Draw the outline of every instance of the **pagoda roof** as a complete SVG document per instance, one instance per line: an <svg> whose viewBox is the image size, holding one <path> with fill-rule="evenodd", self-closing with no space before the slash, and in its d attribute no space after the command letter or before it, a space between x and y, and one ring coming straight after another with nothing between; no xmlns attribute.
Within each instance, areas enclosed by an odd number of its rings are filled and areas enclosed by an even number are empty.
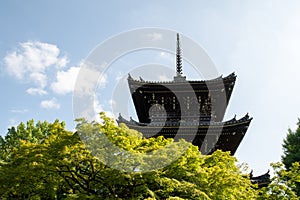
<svg viewBox="0 0 300 200"><path fill-rule="evenodd" d="M215 121L222 121L235 84L236 77L235 73L231 73L231 74L225 77L221 76L210 80L188 81L182 76L178 76L174 78L185 79L182 81L176 79L172 81L144 81L143 79L137 80L132 78L129 73L128 80L129 88L132 95L133 102L140 122L149 123L149 117L148 113L151 106L151 100L158 100L151 97L154 95L158 98L164 97L164 98L172 96L175 94L178 98L184 98L185 95L189 95L197 97L201 97L201 102L209 101L212 97L214 106L216 117ZM180 101L180 99L175 101Z"/></svg>
<svg viewBox="0 0 300 200"><path fill-rule="evenodd" d="M269 172L270 172L268 169L267 173L263 174L259 176L254 177L253 174L253 169L250 173L250 179L251 183L256 184L258 184L258 187L264 187L269 186L267 185L271 182L270 178L270 176Z"/></svg>
<svg viewBox="0 0 300 200"><path fill-rule="evenodd" d="M195 84L200 84L217 83L221 83L231 81L229 82L235 81L236 77L235 73L234 72L225 77L222 76L224 75L220 75L219 77L213 79L205 80L186 80L185 76L175 77L174 76L174 80L168 81L146 81L140 77L140 79L134 79L129 73L128 76L128 82L130 83L134 83L139 85L150 84L148 85L166 84L173 84L171 85L178 84L182 84L186 83ZM177 81L176 78L179 78L183 81Z"/></svg>
<svg viewBox="0 0 300 200"><path fill-rule="evenodd" d="M224 122L204 121L184 121L174 122L170 121L162 122L156 122L146 123L138 122L130 118L130 120L127 120L120 115L119 113L119 117L117 121L119 123L125 123L126 125L130 125L130 127L139 127L152 128L157 127L157 128L161 127L168 128L168 127L172 128L179 127L183 127L187 128L189 127L194 128L195 126L199 126L203 128L213 127L218 128L226 127L237 126L250 123L252 119L252 116L251 119L247 113L244 117L243 117L239 119L236 119L236 117Z"/></svg>
<svg viewBox="0 0 300 200"><path fill-rule="evenodd" d="M201 122L195 122L191 121L187 122L183 121L179 122L163 122L141 123L136 121L132 119L128 120L125 119L120 115L117 121L119 124L122 123L126 124L128 127L136 130L143 133L144 137L156 137L161 135L167 138L174 138L178 133L178 137L186 140L199 147L199 151L206 154L210 154L216 150L216 149L220 149L224 151L230 151L231 154L234 155L247 130L252 119L247 113L245 116L239 119L233 118L227 121L223 122ZM212 146L207 149L201 149L203 143L205 139Z"/></svg>

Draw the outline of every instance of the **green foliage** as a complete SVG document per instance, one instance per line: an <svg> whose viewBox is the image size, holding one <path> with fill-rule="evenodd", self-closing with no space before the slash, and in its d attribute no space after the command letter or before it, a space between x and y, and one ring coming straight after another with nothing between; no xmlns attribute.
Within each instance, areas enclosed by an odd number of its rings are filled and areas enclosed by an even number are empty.
<svg viewBox="0 0 300 200"><path fill-rule="evenodd" d="M300 181L300 171L299 162L294 162L288 171L285 169L283 164L281 163L274 163L270 165L274 168L273 169L275 174L273 178L272 177L272 182L266 188L262 188L260 192L260 198L258 199L265 199L278 200L276 199L285 200L295 200L299 199L299 196L295 193L295 189Z"/></svg>
<svg viewBox="0 0 300 200"><path fill-rule="evenodd" d="M290 128L286 137L283 142L283 146L284 154L282 157L282 161L285 166L286 169L288 170L292 170L293 167L294 169L294 163L296 162L300 162L300 119L298 119L297 127L295 131L292 131ZM294 190L299 197L300 195L300 181L299 181L295 183L295 185Z"/></svg>
<svg viewBox="0 0 300 200"><path fill-rule="evenodd" d="M182 140L177 142L161 137L146 139L137 131L128 129L125 125L117 126L112 119L108 118L101 112L102 123L88 122L83 119L77 120L77 132L75 133L66 130L63 122L55 121L54 123L40 122L34 125L34 121L29 121L26 125L21 123L17 128L11 128L5 138L1 138L0 167L0 199L150 199L255 199L258 192L250 182L249 178L242 175L239 169L235 164L236 159L227 152L217 151L213 154L208 156L201 155L196 147ZM172 155L180 155L177 160L167 165ZM153 171L153 167L165 166ZM109 140L113 145L106 143L105 138ZM116 165L118 169L123 166L123 170L117 170ZM145 165L151 161L151 166Z"/></svg>
<svg viewBox="0 0 300 200"><path fill-rule="evenodd" d="M39 122L35 125L33 120L29 120L26 125L24 123L20 123L17 127L18 128L13 127L9 129L7 134L3 139L0 135L0 159L6 161L10 156L14 148L18 148L19 147L21 143L26 141L35 144L42 142L51 132L50 131L53 125L53 124L49 124L48 122ZM65 125L62 121L61 125L64 130ZM54 124L57 123L59 123L58 119Z"/></svg>
<svg viewBox="0 0 300 200"><path fill-rule="evenodd" d="M286 137L283 142L284 142L283 146L284 154L282 157L282 161L287 169L289 169L295 161L296 162L300 162L300 119L298 119L297 128L294 133L290 128L288 131L288 133Z"/></svg>
<svg viewBox="0 0 300 200"><path fill-rule="evenodd" d="M47 144L53 137L57 137L57 135L61 135L72 134L69 132L65 131L65 127L64 123L57 120L52 124L45 122L38 122L35 126L33 120L27 122L27 126L22 123L15 129L13 126L9 131L5 138L1 138L1 148L0 155L1 161L0 170L1 198L6 199L53 199L60 190L59 185L62 180L51 166L52 162L51 156L48 151L48 150L53 148Z"/></svg>

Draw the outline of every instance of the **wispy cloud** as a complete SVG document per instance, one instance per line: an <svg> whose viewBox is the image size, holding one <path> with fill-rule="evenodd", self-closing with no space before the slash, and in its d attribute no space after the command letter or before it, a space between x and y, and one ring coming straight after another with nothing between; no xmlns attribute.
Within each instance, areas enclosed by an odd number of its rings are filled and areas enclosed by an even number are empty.
<svg viewBox="0 0 300 200"><path fill-rule="evenodd" d="M28 109L19 109L13 108L15 109L11 109L10 112L15 113L25 113L29 111Z"/></svg>
<svg viewBox="0 0 300 200"><path fill-rule="evenodd" d="M40 103L40 106L45 109L51 110L52 109L59 109L60 107L60 105L55 98L53 98L49 100L45 100Z"/></svg>
<svg viewBox="0 0 300 200"><path fill-rule="evenodd" d="M40 95L40 96L48 94L48 92L40 88L30 88L26 90L27 93L31 95Z"/></svg>

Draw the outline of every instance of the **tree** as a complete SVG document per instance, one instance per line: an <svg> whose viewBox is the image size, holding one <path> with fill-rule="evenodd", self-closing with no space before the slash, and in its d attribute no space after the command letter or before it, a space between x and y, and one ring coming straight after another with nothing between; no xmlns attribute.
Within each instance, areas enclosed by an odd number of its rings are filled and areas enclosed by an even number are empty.
<svg viewBox="0 0 300 200"><path fill-rule="evenodd" d="M3 161L9 160L11 154L14 148L18 148L22 142L26 141L35 144L39 143L45 139L46 139L52 127L52 125L45 121L46 122L38 122L35 126L34 121L35 120L31 120L26 123L26 125L22 122L16 127L18 128L13 127L9 128L7 134L4 138L0 136L0 159ZM62 121L61 126L65 127L64 126L64 123ZM56 119L55 123L59 123L58 119L57 121Z"/></svg>
<svg viewBox="0 0 300 200"><path fill-rule="evenodd" d="M295 190L297 186L298 185L296 184L300 182L300 167L298 162L293 163L289 170L284 169L284 164L279 162L280 163L275 163L271 164L272 167L274 171L274 176L272 179L271 183L266 187L261 189L259 199L265 200L264 199L276 200L280 199L281 200L296 200L300 197L296 194Z"/></svg>
<svg viewBox="0 0 300 200"><path fill-rule="evenodd" d="M245 177L235 164L236 159L227 152L218 151L208 156L201 155L197 147L183 140L177 142L161 137L145 139L137 131L129 129L124 125L117 126L112 119L108 118L101 112L102 123L88 122L83 119L78 119L77 132L74 133L66 130L63 122L56 121L52 123L37 123L35 126L32 120L28 125L22 124L10 130L5 138L1 138L0 186L0 199L7 199L133 199L253 199L257 197L258 190L250 182L249 177ZM182 149L185 149L184 153L175 161L158 169L154 170L149 166L142 163L149 163L149 156L145 156L149 151L154 158L152 165L164 164L172 154L182 154ZM105 143L104 136L110 140L117 148L113 148ZM123 166L125 170L120 170L119 166ZM91 141L88 144L81 141Z"/></svg>
<svg viewBox="0 0 300 200"><path fill-rule="evenodd" d="M298 119L297 127L295 131L293 131L290 129L288 129L288 133L286 137L283 142L283 146L284 154L282 157L282 161L286 169L289 170L292 168L294 163L296 162L300 162L300 119ZM300 180L294 184L296 184L296 186L294 189L297 195L300 196Z"/></svg>
<svg viewBox="0 0 300 200"><path fill-rule="evenodd" d="M0 193L0 197L4 199L52 199L56 198L58 193L64 193L63 188L64 182L63 180L52 166L55 162L49 152L47 152L53 148L49 144L52 138L60 135L65 137L72 134L70 132L66 131L64 122L60 122L57 120L53 123L43 122L39 122L35 125L33 120L29 120L26 125L22 123L15 128L13 126L9 131L5 138L1 138L1 147L0 156L1 160L0 169L0 180L1 186Z"/></svg>
<svg viewBox="0 0 300 200"><path fill-rule="evenodd" d="M283 146L284 154L282 157L282 161L287 169L289 169L295 161L296 162L300 162L300 119L298 119L297 127L295 131L293 131L290 129L288 129L288 133L286 137L283 142Z"/></svg>

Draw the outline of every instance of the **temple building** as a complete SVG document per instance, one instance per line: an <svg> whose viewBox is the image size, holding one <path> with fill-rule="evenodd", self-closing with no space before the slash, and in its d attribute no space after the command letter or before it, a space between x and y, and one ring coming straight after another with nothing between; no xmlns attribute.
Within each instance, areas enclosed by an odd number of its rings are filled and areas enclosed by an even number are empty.
<svg viewBox="0 0 300 200"><path fill-rule="evenodd" d="M225 77L221 76L211 80L187 80L182 73L182 59L179 36L177 33L176 66L176 75L172 81L157 82L145 81L142 79L135 79L129 75L128 82L133 101L139 121L136 121L131 118L127 120L120 115L118 119L118 123L125 123L128 127L136 130L142 133L146 137L154 137L162 135L167 138L173 138L176 140L183 138L197 146L202 154L210 154L217 149L225 151L230 151L233 156L247 131L247 130L252 119L247 114L243 117L239 119L233 118L224 122L222 121L236 81L236 75L233 73Z"/></svg>
<svg viewBox="0 0 300 200"><path fill-rule="evenodd" d="M132 119L128 120L120 115L117 121L119 123L125 123L129 128L134 129L142 133L145 138L163 136L166 138L173 138L177 140L182 138L197 146L202 154L212 154L215 150L230 151L231 155L234 155L245 135L252 119L248 114L239 119L233 118L227 121L222 121L234 87L237 76L233 73L225 77L221 76L210 80L187 80L182 71L182 58L180 44L179 34L177 34L176 63L176 75L172 81L163 81L157 82L140 79L134 79L129 73L128 78L128 83L132 98L138 118L138 121ZM270 182L270 177L269 172L260 176L254 177L251 171L250 178L251 182L261 187L267 186Z"/></svg>

